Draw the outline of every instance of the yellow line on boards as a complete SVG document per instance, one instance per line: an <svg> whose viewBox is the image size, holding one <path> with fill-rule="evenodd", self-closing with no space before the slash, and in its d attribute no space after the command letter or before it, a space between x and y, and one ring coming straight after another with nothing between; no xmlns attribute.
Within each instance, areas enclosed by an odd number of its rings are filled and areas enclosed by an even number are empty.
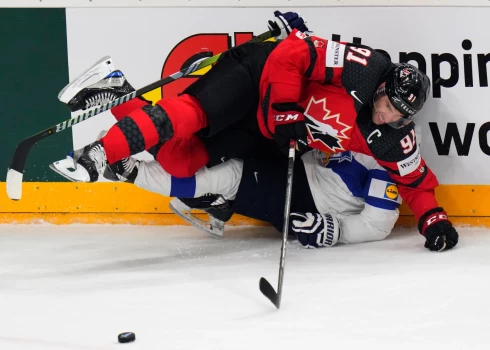
<svg viewBox="0 0 490 350"><path fill-rule="evenodd" d="M26 223L41 220L62 224L79 222L96 223L117 223L171 225L184 224L182 220L172 214L167 205L172 198L163 196L143 190L133 185L122 183L96 183L92 184L64 182L27 182L23 184L23 195L21 200L15 202L7 198L4 181L0 186L0 207L1 216L0 223L5 223L17 221ZM455 223L459 221L469 225L473 224L487 226L487 221L486 217L490 217L490 187L485 185L442 185L436 189L436 197ZM234 215L231 224L263 224L258 221ZM401 209L401 216L399 223L406 223L412 221L411 214L404 203Z"/></svg>

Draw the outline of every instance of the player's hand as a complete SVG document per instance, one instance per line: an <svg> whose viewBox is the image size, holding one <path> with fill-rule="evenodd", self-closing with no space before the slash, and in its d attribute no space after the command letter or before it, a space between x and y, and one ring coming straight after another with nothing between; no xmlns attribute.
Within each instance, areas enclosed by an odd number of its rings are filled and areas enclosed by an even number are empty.
<svg viewBox="0 0 490 350"><path fill-rule="evenodd" d="M274 137L280 149L284 154L288 154L289 150L289 143L291 139L295 140L297 151L301 154L305 152L309 149L307 139L307 130L305 122L304 110L298 105L294 103L278 103L276 104L272 104L272 109L275 127L274 133Z"/></svg>
<svg viewBox="0 0 490 350"><path fill-rule="evenodd" d="M311 33L306 25L306 22L300 14L295 12L288 12L282 13L279 11L274 12L275 19L268 22L268 26L271 31L277 28L279 29L281 34L275 37L277 39L284 39L290 34L293 29L297 29L302 32L306 34Z"/></svg>
<svg viewBox="0 0 490 350"><path fill-rule="evenodd" d="M422 216L419 222L419 230L424 237L426 238L425 247L430 250L439 252L450 249L457 245L459 238L458 234L447 217L447 213L440 207L428 211L427 213Z"/></svg>
<svg viewBox="0 0 490 350"><path fill-rule="evenodd" d="M339 238L339 224L336 218L333 217L329 214L324 215L317 213L290 213L290 222L289 224L292 232L293 232L300 243L305 248L317 248L326 246L330 247L336 244Z"/></svg>

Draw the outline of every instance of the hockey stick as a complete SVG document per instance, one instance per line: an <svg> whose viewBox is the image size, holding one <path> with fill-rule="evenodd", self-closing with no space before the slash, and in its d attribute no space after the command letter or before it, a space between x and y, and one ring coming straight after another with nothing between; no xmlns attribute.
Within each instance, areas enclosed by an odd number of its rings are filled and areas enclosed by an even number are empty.
<svg viewBox="0 0 490 350"><path fill-rule="evenodd" d="M15 200L20 200L22 193L22 184L25 165L30 150L36 142L72 127L86 120L112 108L142 95L164 85L186 76L196 71L213 64L218 60L222 53L217 54L217 55L199 60L171 75L121 97L111 102L92 109L88 110L77 116L64 121L25 139L17 145L7 173L6 184L7 194L10 199ZM253 38L247 43L256 42L261 42L276 36L280 35L280 28L275 28L274 30L263 33Z"/></svg>
<svg viewBox="0 0 490 350"><path fill-rule="evenodd" d="M295 158L295 152L296 142L291 139L289 147L289 160L287 176L287 185L285 201L283 231L283 236L280 259L277 294L271 284L262 276L259 283L260 290L279 310L280 306L282 293L284 270L286 253L286 249L288 233L291 199L293 179L293 174Z"/></svg>

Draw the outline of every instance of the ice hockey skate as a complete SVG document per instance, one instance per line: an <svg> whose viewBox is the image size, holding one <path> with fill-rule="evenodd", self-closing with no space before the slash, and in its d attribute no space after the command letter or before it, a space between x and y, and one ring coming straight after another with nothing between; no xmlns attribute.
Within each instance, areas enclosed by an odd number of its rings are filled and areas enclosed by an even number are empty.
<svg viewBox="0 0 490 350"><path fill-rule="evenodd" d="M81 74L60 91L58 98L61 102L65 103L72 112L89 109L112 102L116 99L134 91L135 90L126 79L121 71L115 69L111 57L105 56Z"/></svg>
<svg viewBox="0 0 490 350"><path fill-rule="evenodd" d="M140 161L139 161L132 157L128 157L118 161L113 164L107 165L105 170L103 174L103 177L109 180L114 181L120 181L130 183L134 183L137 176Z"/></svg>
<svg viewBox="0 0 490 350"><path fill-rule="evenodd" d="M65 159L50 164L50 168L57 173L69 180L75 182L95 182L99 179L99 175L103 175L107 167L107 160L104 148L101 142L96 141L80 149L70 153ZM117 178L115 174L112 177Z"/></svg>
<svg viewBox="0 0 490 350"><path fill-rule="evenodd" d="M192 225L210 235L214 238L223 238L225 222L229 220L233 214L233 212L229 202L220 195L208 194L198 198L174 198L169 204L170 209L176 214ZM204 220L191 213L191 210L204 210L208 215L208 221Z"/></svg>

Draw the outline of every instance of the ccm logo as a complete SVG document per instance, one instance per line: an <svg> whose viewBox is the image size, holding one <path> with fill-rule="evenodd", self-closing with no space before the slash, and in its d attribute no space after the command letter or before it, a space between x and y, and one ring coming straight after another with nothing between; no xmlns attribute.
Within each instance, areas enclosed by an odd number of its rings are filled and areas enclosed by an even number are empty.
<svg viewBox="0 0 490 350"><path fill-rule="evenodd" d="M275 115L275 121L278 122L284 122L289 121L298 120L299 116L299 114L285 114L283 115Z"/></svg>
<svg viewBox="0 0 490 350"><path fill-rule="evenodd" d="M447 220L447 215L443 214L438 214L434 215L427 220L427 226L429 226L436 221L443 220Z"/></svg>

